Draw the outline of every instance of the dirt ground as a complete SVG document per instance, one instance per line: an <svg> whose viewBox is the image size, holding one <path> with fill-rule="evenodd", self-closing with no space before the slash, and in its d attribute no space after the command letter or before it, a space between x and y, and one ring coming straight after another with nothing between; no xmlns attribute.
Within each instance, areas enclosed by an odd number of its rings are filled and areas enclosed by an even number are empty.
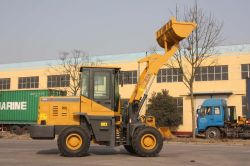
<svg viewBox="0 0 250 166"><path fill-rule="evenodd" d="M29 134L25 134L21 135L11 134L10 132L4 131L0 131L0 140L1 138L4 139L19 139L24 140L31 139Z"/></svg>
<svg viewBox="0 0 250 166"><path fill-rule="evenodd" d="M232 139L226 138L215 140L211 140L203 138L198 138L194 139L190 138L186 138L180 137L182 138L175 137L177 138L170 139L166 141L171 142L177 142L184 143L201 144L217 144L234 145L246 145L250 146L250 139Z"/></svg>

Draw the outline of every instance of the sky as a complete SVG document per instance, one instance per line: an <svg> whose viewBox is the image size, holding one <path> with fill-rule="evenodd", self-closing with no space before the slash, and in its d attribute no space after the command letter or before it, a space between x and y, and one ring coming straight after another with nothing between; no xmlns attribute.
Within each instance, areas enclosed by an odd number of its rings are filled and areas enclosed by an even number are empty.
<svg viewBox="0 0 250 166"><path fill-rule="evenodd" d="M171 11L175 11L176 5L181 11L193 4L195 0L97 0L4 0L0 0L0 64L42 60L57 59L62 51L70 52L74 49L79 49L86 52L92 56L97 56L115 54L120 54L140 52L144 52L157 45L155 38L155 31L168 21L172 15ZM250 43L250 23L249 19L250 15L250 1L246 0L197 0L199 5L207 14L212 13L215 18L223 22L223 35L225 39L220 45L244 44Z"/></svg>

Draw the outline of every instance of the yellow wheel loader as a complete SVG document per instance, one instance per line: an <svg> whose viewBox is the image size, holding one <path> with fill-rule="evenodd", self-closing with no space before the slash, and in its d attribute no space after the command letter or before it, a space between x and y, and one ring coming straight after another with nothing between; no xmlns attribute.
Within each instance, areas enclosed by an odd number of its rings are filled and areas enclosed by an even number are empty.
<svg viewBox="0 0 250 166"><path fill-rule="evenodd" d="M54 139L58 134L58 149L63 156L83 156L88 153L90 142L102 145L113 146L123 145L126 150L139 156L150 157L155 156L161 151L163 144L163 132L156 128L154 118L141 114L141 109L147 97L149 90L158 71L167 61L172 56L173 56L179 47L178 43L189 35L197 25L191 22L177 22L173 17L170 21L156 32L156 38L159 45L165 49L164 55L157 54L153 54L138 61L139 67L141 63L146 63L146 67L141 73L137 84L125 109L121 110L119 94L119 67L81 67L81 92L79 97L41 97L39 103L39 114L37 124L31 127L31 137L34 139Z"/></svg>

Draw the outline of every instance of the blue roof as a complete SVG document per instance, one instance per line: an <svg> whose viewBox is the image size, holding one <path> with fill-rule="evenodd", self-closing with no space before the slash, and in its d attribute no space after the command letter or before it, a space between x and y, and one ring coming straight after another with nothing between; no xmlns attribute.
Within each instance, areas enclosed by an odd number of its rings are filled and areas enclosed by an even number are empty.
<svg viewBox="0 0 250 166"><path fill-rule="evenodd" d="M147 54L144 52L139 52L139 53L119 54L104 55L92 56L91 57L94 61L97 59L101 60L103 63L108 64L113 64L129 62L135 61L145 56ZM41 61L21 62L20 63L0 64L0 71L6 71L10 69L23 68L42 68L46 66L59 64L57 60L43 60ZM231 52L230 53L234 52L238 54L246 53L250 53L250 44L243 44L241 45L235 45L223 46L219 46L215 48L217 53L220 54L227 53ZM159 53L162 53L164 51L159 51Z"/></svg>
<svg viewBox="0 0 250 166"><path fill-rule="evenodd" d="M215 106L226 105L226 100L222 99L219 99L211 98L212 99L208 99L203 102L202 106L207 106L205 107L211 106Z"/></svg>

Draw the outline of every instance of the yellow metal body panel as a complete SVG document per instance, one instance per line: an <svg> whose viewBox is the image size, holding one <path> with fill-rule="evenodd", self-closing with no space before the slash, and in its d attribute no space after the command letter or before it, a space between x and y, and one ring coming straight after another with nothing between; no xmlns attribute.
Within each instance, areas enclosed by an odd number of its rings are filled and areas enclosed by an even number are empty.
<svg viewBox="0 0 250 166"><path fill-rule="evenodd" d="M81 96L81 113L85 113L90 116L102 116L117 117L121 117L117 119L116 120L116 125L120 125L122 121L122 118L120 110L120 103L119 101L118 111L116 112L99 104L94 101L91 100L83 96Z"/></svg>
<svg viewBox="0 0 250 166"><path fill-rule="evenodd" d="M87 115L94 116L115 116L115 112L97 103L96 102L89 99L83 96L81 96L81 113L86 113Z"/></svg>
<svg viewBox="0 0 250 166"><path fill-rule="evenodd" d="M46 125L80 125L79 114L79 113L83 113L89 116L107 116L111 117L120 116L120 110L117 112L115 112L83 96L79 96L81 97L51 97L41 98L39 104L39 111L38 124L41 124L41 121L45 120L46 121ZM116 122L116 124L120 124L120 120Z"/></svg>
<svg viewBox="0 0 250 166"><path fill-rule="evenodd" d="M75 116L74 113L78 111L79 113L80 109L80 98L78 97L41 97L39 103L39 109L38 124L41 124L41 121L45 120L46 121L46 125L78 125L80 124L79 117Z"/></svg>

